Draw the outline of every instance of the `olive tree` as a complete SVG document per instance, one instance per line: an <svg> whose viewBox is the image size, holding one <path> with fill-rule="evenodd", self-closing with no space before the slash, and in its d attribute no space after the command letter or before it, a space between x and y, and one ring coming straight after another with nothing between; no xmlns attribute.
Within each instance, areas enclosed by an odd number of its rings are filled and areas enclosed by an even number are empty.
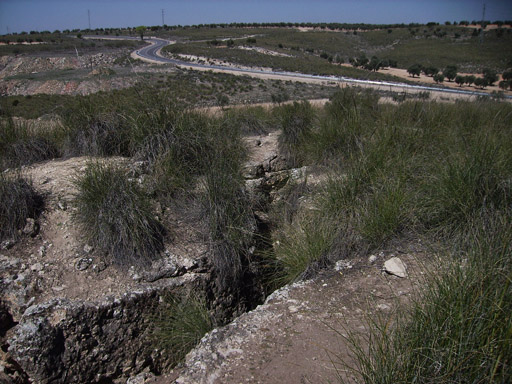
<svg viewBox="0 0 512 384"><path fill-rule="evenodd" d="M407 70L408 73L413 77L418 76L419 78L421 71L421 65L419 64L412 64Z"/></svg>

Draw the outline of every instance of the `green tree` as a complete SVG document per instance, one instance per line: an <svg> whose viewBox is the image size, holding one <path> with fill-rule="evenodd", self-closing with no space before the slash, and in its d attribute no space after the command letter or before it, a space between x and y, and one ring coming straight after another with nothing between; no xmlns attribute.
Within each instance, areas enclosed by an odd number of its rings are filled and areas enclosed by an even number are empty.
<svg viewBox="0 0 512 384"><path fill-rule="evenodd" d="M507 71L503 72L502 76L503 80L512 80L512 69L508 69Z"/></svg>
<svg viewBox="0 0 512 384"><path fill-rule="evenodd" d="M474 82L475 86L476 86L483 89L484 88L489 84L485 78L477 77Z"/></svg>
<svg viewBox="0 0 512 384"><path fill-rule="evenodd" d="M417 64L412 64L407 70L408 73L413 77L418 76L419 78L421 71L421 65Z"/></svg>
<svg viewBox="0 0 512 384"><path fill-rule="evenodd" d="M504 90L507 90L509 87L512 91L512 83L511 81L503 80L499 82L499 87Z"/></svg>
<svg viewBox="0 0 512 384"><path fill-rule="evenodd" d="M356 62L356 66L359 67L363 67L368 64L369 61L367 57L363 53L363 55L358 58L357 58Z"/></svg>
<svg viewBox="0 0 512 384"><path fill-rule="evenodd" d="M382 66L382 61L378 58L379 57L373 56L369 62L365 65L365 69L372 71L378 71Z"/></svg>
<svg viewBox="0 0 512 384"><path fill-rule="evenodd" d="M146 26L139 26L135 28L136 32L140 37L142 41L143 39L144 33L146 30Z"/></svg>
<svg viewBox="0 0 512 384"><path fill-rule="evenodd" d="M447 81L452 81L456 78L457 74L457 67L453 65L449 65L451 66L447 66L443 71L443 75L449 80Z"/></svg>
<svg viewBox="0 0 512 384"><path fill-rule="evenodd" d="M489 68L485 68L482 72L485 80L487 81L489 85L493 85L498 79L498 75L497 75L496 71L493 70Z"/></svg>
<svg viewBox="0 0 512 384"><path fill-rule="evenodd" d="M461 88L462 86L465 82L465 77L460 75L457 75L455 79L456 84L458 84Z"/></svg>
<svg viewBox="0 0 512 384"><path fill-rule="evenodd" d="M474 75L469 75L464 77L465 81L466 84L470 85L474 83L476 78Z"/></svg>
<svg viewBox="0 0 512 384"><path fill-rule="evenodd" d="M438 73L433 76L433 80L437 83L441 83L443 82L445 77L444 76L443 74L439 73Z"/></svg>
<svg viewBox="0 0 512 384"><path fill-rule="evenodd" d="M426 76L428 76L432 77L438 73L439 71L439 69L435 67L431 66L428 67L424 68L423 67L423 71Z"/></svg>

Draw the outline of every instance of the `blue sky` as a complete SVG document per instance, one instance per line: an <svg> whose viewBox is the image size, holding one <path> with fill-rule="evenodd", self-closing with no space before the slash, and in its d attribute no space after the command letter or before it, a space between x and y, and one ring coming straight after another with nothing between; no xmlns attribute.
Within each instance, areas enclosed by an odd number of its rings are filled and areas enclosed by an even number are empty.
<svg viewBox="0 0 512 384"><path fill-rule="evenodd" d="M437 21L481 20L483 2L486 2L486 20L512 20L512 0L341 0L319 0L315 1L299 0L294 1L290 0L0 0L0 34L5 34L8 27L10 32L37 30L73 29L78 28L84 29L88 27L87 11L90 10L92 28L105 27L121 27L143 25L158 25L162 24L161 9L165 9L165 24L170 25L185 25L207 23L252 22L329 22L402 23Z"/></svg>

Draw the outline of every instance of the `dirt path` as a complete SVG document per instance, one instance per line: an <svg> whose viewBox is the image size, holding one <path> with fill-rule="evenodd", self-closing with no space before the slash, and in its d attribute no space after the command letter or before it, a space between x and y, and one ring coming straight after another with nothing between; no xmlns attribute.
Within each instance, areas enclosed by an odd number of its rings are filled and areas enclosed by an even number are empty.
<svg viewBox="0 0 512 384"><path fill-rule="evenodd" d="M382 252L372 264L366 259L352 262L340 267L338 271L329 271L313 280L294 284L277 291L269 297L265 303L254 310L241 316L227 326L215 330L205 336L198 347L189 353L183 368L174 373L148 382L161 383L263 383L267 384L296 383L318 383L337 382L340 375L347 378L338 356L351 363L350 346L342 336L350 332L365 332L366 319L379 315L388 319L398 305L405 304L422 278L422 266L423 254L405 251L396 253ZM381 272L383 262L394 255L398 255L408 267L409 278L400 278Z"/></svg>

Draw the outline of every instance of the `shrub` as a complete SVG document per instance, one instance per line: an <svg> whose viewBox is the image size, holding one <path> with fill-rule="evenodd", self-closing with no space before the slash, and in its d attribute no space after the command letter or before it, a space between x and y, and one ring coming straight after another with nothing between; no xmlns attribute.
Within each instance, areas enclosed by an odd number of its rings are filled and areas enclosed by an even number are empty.
<svg viewBox="0 0 512 384"><path fill-rule="evenodd" d="M306 146L301 149L307 151L300 156L310 156L317 161L329 161L329 159L350 156L351 151L356 150L360 137L364 131L371 128L370 126L373 119L378 110L378 101L379 97L374 93L370 91L358 92L349 88L345 88L331 96L329 103L325 107L325 112L326 116L320 120L317 128L312 130L312 135Z"/></svg>
<svg viewBox="0 0 512 384"><path fill-rule="evenodd" d="M210 151L209 130L211 119L202 114L191 112L180 112L160 110L155 110L153 113L139 116L137 121L133 123L135 136L133 139L136 158L148 162L149 169L152 174L158 196L164 200L189 187L195 176L201 174L204 169L204 154Z"/></svg>
<svg viewBox="0 0 512 384"><path fill-rule="evenodd" d="M172 364L175 365L182 361L186 355L201 339L205 334L213 328L213 322L208 312L206 305L205 300L191 293L189 296L183 297L169 296L165 297L158 314L152 321L153 330L152 335L157 346L165 350L170 354Z"/></svg>
<svg viewBox="0 0 512 384"><path fill-rule="evenodd" d="M242 134L263 134L268 133L277 128L278 124L275 117L266 109L262 107L245 107L243 108L237 108L227 111L224 115L223 120L223 124L225 124L232 129L238 128Z"/></svg>
<svg viewBox="0 0 512 384"><path fill-rule="evenodd" d="M27 218L37 219L44 208L44 197L34 190L30 181L17 174L13 175L7 175L0 172L0 240L9 239L15 239L19 238L19 230L23 229L26 223Z"/></svg>
<svg viewBox="0 0 512 384"><path fill-rule="evenodd" d="M73 218L83 229L86 236L93 246L110 255L115 263L121 266L139 265L146 264L156 257L163 247L163 230L161 226L155 219L147 196L135 182L127 179L124 170L117 166L104 164L98 162L88 164L83 175L77 175L73 182L77 190L73 203L76 208Z"/></svg>
<svg viewBox="0 0 512 384"><path fill-rule="evenodd" d="M481 137L469 143L465 153L447 157L443 163L438 164L423 186L424 190L424 198L422 206L422 215L424 220L430 227L447 229L451 230L463 227L477 212L486 207L500 208L512 202L512 190L510 184L503 181L508 173L507 167L511 164L509 158L512 154L505 145L485 137Z"/></svg>
<svg viewBox="0 0 512 384"><path fill-rule="evenodd" d="M322 267L329 264L328 256L334 241L336 232L336 227L330 222L321 217L304 215L297 218L294 223L284 226L282 233L276 238L277 242L275 246L275 254L277 266L275 275L272 278L272 283L277 287L290 283L299 279L307 272L308 268Z"/></svg>
<svg viewBox="0 0 512 384"><path fill-rule="evenodd" d="M379 189L373 192L368 200L364 202L358 211L361 218L361 221L359 230L363 237L371 247L377 247L383 244L385 241L398 234L405 222L405 215L406 209L405 205L406 197L402 186L394 184L388 181Z"/></svg>
<svg viewBox="0 0 512 384"><path fill-rule="evenodd" d="M282 130L279 140L279 148L286 158L291 166L294 167L301 165L304 159L301 155L300 146L310 139L315 115L313 108L309 102L306 101L302 102L295 102L291 105L285 105L280 108L279 112Z"/></svg>
<svg viewBox="0 0 512 384"><path fill-rule="evenodd" d="M210 145L208 151L203 152L204 170L204 188L203 203L208 220L211 245L212 261L219 286L224 289L239 285L244 272L242 266L252 240L255 227L255 222L251 207L251 203L245 189L245 183L242 173L242 164L246 157L246 150L241 141L238 130L219 124L212 124L209 128Z"/></svg>
<svg viewBox="0 0 512 384"><path fill-rule="evenodd" d="M67 139L64 145L65 155L72 156L86 155L95 156L110 156L117 155L126 156L130 155L129 148L130 132L128 123L126 117L117 105L110 99L104 98L79 100L75 106L71 106L63 116L63 124L67 132Z"/></svg>
<svg viewBox="0 0 512 384"><path fill-rule="evenodd" d="M512 251L510 212L496 212L484 222L471 222L467 237L470 241L465 251L458 255L445 255L445 267L429 275L423 289L413 303L409 316L400 311L392 328L383 319L370 321L368 336L361 338L353 334L349 338L357 362L355 367L356 377L366 383L459 383L463 382L482 383L503 383L512 381L512 339L509 331L512 326L512 320L509 314L512 310L512 286L510 282L510 259ZM455 256L461 256L466 262L461 265L460 258Z"/></svg>
<svg viewBox="0 0 512 384"><path fill-rule="evenodd" d="M10 167L15 167L23 165L28 165L36 162L58 157L60 153L57 142L57 130L53 131L35 128L34 126L27 123L16 123L11 119L0 121L0 169L4 169Z"/></svg>

